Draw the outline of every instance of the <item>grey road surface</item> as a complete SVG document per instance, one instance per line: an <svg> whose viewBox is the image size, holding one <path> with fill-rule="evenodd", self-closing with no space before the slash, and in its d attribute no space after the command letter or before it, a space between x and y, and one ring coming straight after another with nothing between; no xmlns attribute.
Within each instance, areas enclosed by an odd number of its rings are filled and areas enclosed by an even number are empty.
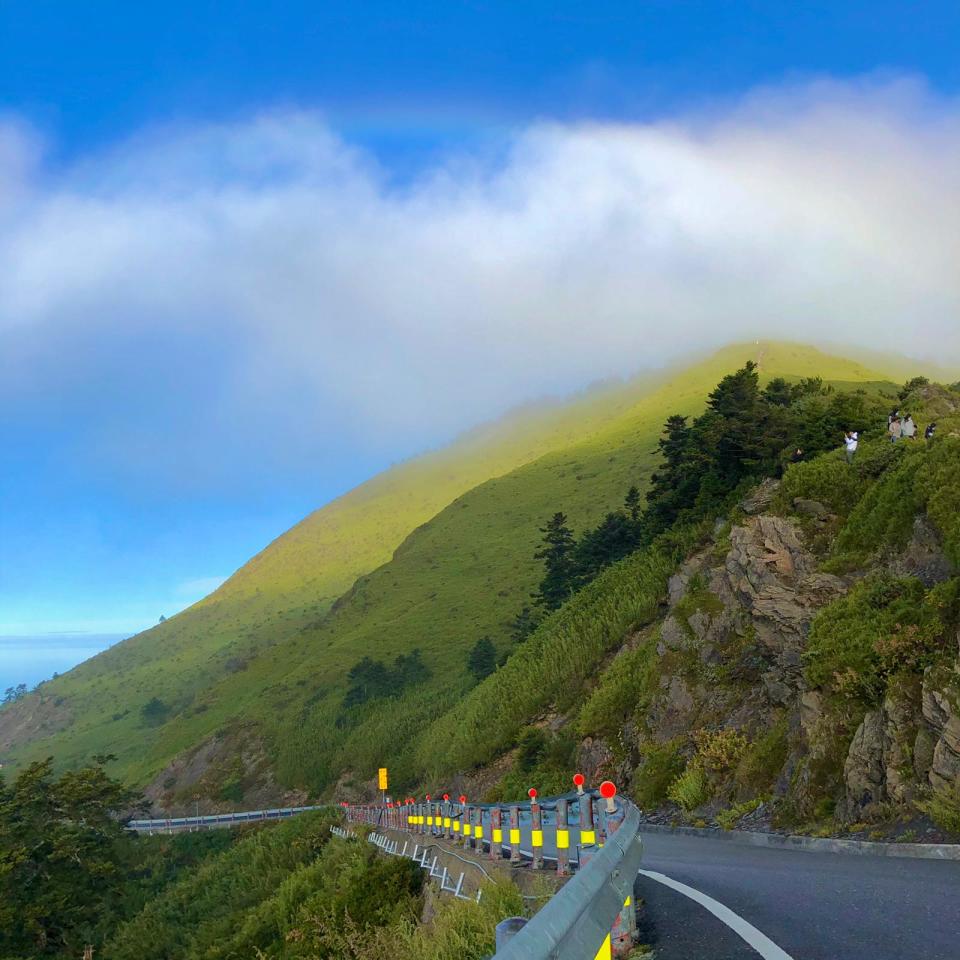
<svg viewBox="0 0 960 960"><path fill-rule="evenodd" d="M645 834L644 870L659 873L714 898L754 926L794 960L960 960L960 862L843 855L741 846L720 840L679 835ZM699 904L661 883L641 874L636 885L637 899L646 902L641 921L644 939L656 947L657 960L740 960L762 956Z"/></svg>

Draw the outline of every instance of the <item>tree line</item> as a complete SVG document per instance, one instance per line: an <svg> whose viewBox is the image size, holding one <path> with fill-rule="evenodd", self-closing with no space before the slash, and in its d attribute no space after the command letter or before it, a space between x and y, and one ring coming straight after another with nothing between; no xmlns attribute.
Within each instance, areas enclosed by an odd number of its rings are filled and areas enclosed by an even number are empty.
<svg viewBox="0 0 960 960"><path fill-rule="evenodd" d="M544 564L544 574L530 601L517 615L513 624L513 641L524 640L547 614L559 608L568 598L594 580L603 569L647 545L674 525L725 512L732 500L763 477L779 476L789 462L812 457L837 447L846 429L868 434L877 432L883 416L883 402L861 390L841 393L814 377L792 383L775 377L761 390L756 363L748 361L741 369L724 377L709 395L706 412L693 419L678 414L668 417L657 445L662 463L652 476L644 503L635 484L628 489L621 509L608 513L598 525L576 537L563 510L557 510L540 530L543 543L534 556Z"/></svg>

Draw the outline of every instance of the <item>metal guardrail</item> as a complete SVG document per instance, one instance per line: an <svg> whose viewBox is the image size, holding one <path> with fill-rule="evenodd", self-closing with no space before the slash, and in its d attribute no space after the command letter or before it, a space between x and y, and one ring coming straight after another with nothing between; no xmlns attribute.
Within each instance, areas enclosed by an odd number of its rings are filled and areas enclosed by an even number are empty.
<svg viewBox="0 0 960 960"><path fill-rule="evenodd" d="M322 806L308 806L292 807L178 818L130 820L126 826L128 830L141 833L170 832L181 830L192 830L241 825L246 823L268 821L282 819L304 812L323 809Z"/></svg>
<svg viewBox="0 0 960 960"><path fill-rule="evenodd" d="M580 788L574 793L538 800L533 790L531 802L508 804L467 804L465 799L371 805L343 805L347 819L460 843L493 859L507 858L514 865L525 863L538 870L549 866L562 876L576 873L525 926L520 918L508 918L511 936L499 947L494 960L598 960L626 956L633 945L636 928L632 891L641 860L640 813L633 804L606 791L603 804L599 792ZM126 825L128 830L145 833L216 828L282 819L323 807L314 805L178 818L132 820ZM463 874L455 884L447 871L427 855L427 845L405 843L404 847L377 831L369 837L383 852L410 857L442 883L440 888L462 899ZM347 831L332 826L337 836L352 837Z"/></svg>
<svg viewBox="0 0 960 960"><path fill-rule="evenodd" d="M550 868L562 876L576 874L525 926L521 918L510 918L503 926L511 935L499 943L495 960L597 960L628 955L634 944L636 931L633 885L641 861L640 812L630 801L615 797L614 785L606 781L599 792L580 789L575 793L539 800L533 790L529 804L468 804L465 797L435 801L343 806L348 819L413 834L412 845L419 834L458 843L494 860L506 858L514 865L527 864L535 869ZM399 843L375 832L385 852L399 854Z"/></svg>
<svg viewBox="0 0 960 960"><path fill-rule="evenodd" d="M624 924L622 914L626 911L633 915L633 886L642 859L642 845L639 832L640 813L632 803L628 803L623 822L598 853L521 929L496 954L496 960L583 960L613 956L612 940L624 926L629 926L629 941L616 954L626 953L632 946L634 924Z"/></svg>
<svg viewBox="0 0 960 960"><path fill-rule="evenodd" d="M405 841L401 849L398 841L372 831L366 839L388 855L407 857L417 863L423 869L428 871L431 878L440 879L439 890L450 893L457 899L481 901L482 890L478 889L475 898L462 894L465 873L461 872L455 884L447 867L438 865L438 856L430 858L427 846L422 847L418 844L412 844L412 850L408 851L411 845L409 841ZM331 828L339 836L344 836L346 832Z"/></svg>

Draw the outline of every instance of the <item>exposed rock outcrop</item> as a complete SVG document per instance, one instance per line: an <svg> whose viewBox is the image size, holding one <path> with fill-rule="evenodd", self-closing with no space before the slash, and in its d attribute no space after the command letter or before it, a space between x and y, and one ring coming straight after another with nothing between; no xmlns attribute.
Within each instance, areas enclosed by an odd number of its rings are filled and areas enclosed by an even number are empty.
<svg viewBox="0 0 960 960"><path fill-rule="evenodd" d="M903 577L910 576L918 578L928 587L945 581L951 577L954 572L952 564L945 554L940 536L926 517L921 515L915 517L911 538L905 548L897 553L887 566L894 575Z"/></svg>
<svg viewBox="0 0 960 960"><path fill-rule="evenodd" d="M241 727L226 733L209 737L196 747L179 755L146 787L144 792L156 816L188 815L194 811L195 798L199 798L206 813L269 806L293 806L306 804L307 794L299 790L285 790L276 783L267 749L261 737L252 729Z"/></svg>
<svg viewBox="0 0 960 960"><path fill-rule="evenodd" d="M63 697L52 697L40 692L36 692L4 707L0 712L0 751L5 751L42 736L48 736L69 726L73 718L69 700Z"/></svg>
<svg viewBox="0 0 960 960"><path fill-rule="evenodd" d="M934 787L947 787L960 778L960 711L957 707L957 703L944 687L942 678L937 678L934 671L928 670L924 677L922 695L922 713L935 738L928 776L930 784Z"/></svg>

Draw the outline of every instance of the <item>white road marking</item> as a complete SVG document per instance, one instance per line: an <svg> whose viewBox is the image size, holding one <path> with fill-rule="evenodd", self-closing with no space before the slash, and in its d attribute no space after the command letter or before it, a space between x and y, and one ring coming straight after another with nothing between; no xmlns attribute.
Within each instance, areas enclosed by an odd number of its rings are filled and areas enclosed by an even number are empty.
<svg viewBox="0 0 960 960"><path fill-rule="evenodd" d="M790 956L755 927L721 903L695 889L658 872L639 870L640 874L665 885L688 897L699 904L729 927L765 960L794 960Z"/></svg>

